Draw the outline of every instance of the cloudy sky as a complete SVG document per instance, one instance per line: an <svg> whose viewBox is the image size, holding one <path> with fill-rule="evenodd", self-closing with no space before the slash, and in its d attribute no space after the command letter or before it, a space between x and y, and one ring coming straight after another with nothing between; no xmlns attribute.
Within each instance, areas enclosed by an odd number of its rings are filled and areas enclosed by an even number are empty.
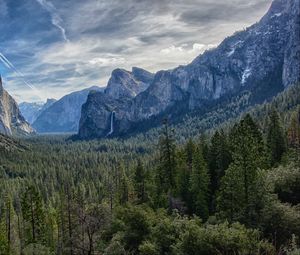
<svg viewBox="0 0 300 255"><path fill-rule="evenodd" d="M19 101L40 101L49 98L58 98L70 92L96 85L105 86L112 70L118 67L130 70L133 65L155 72L162 69L169 69L189 62L203 51L220 43L225 37L258 21L268 9L272 0L118 0L0 0L0 72L3 77L5 88Z"/></svg>

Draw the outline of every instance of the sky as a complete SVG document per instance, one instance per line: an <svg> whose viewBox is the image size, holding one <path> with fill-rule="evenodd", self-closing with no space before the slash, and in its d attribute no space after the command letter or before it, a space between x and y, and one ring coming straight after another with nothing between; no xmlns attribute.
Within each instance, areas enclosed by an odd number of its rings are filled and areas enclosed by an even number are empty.
<svg viewBox="0 0 300 255"><path fill-rule="evenodd" d="M106 86L111 73L116 68L123 68L130 71L133 66L140 67L152 72L171 68L188 63L206 50L217 46L224 38L257 22L266 12L270 6L272 0L117 0L0 0L0 70L3 80L4 86L18 102L26 101L30 102L43 101L49 98L59 98L71 92L94 86Z"/></svg>

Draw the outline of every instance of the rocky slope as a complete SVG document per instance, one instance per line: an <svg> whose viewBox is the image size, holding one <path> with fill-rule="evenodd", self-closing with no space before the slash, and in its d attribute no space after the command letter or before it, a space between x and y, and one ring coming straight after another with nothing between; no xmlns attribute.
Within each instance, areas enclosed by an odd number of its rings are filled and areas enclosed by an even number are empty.
<svg viewBox="0 0 300 255"><path fill-rule="evenodd" d="M117 69L113 71L111 77L105 90L105 94L115 99L129 98L133 98L142 92L146 90L154 78L154 74L140 68L134 67L131 72L121 69Z"/></svg>
<svg viewBox="0 0 300 255"><path fill-rule="evenodd" d="M83 106L81 115L79 132L81 133L81 137L103 137L111 135L116 132L118 132L115 128L119 130L125 129L129 124L125 119L116 126L115 123L115 110L116 108L119 114L125 115L128 110L128 104L138 95L145 91L154 80L154 74L151 73L141 68L133 67L131 72L121 69L117 69L113 71L110 79L104 93L94 92L89 94L87 101ZM80 128L84 126L87 128Z"/></svg>
<svg viewBox="0 0 300 255"><path fill-rule="evenodd" d="M218 102L224 98L239 94L246 90L251 92L253 104L268 100L288 86L300 80L300 57L299 18L300 0L274 0L270 9L260 21L247 29L227 38L215 49L208 51L196 58L193 62L186 66L181 66L176 69L158 72L147 89L131 99L134 94L124 100L110 98L109 100L104 100L102 95L96 93L89 96L87 102L83 107L79 133L80 138L102 137L111 132L113 126L113 135L120 135L130 132L147 121L150 125L156 122L158 118L167 116L172 119L180 113L182 114L206 107L214 102Z"/></svg>
<svg viewBox="0 0 300 255"><path fill-rule="evenodd" d="M35 103L23 102L19 104L19 108L22 114L26 120L27 121L31 124L33 124L36 119L42 114L42 112L49 108L52 104L56 102L56 100L54 99L47 99L46 103Z"/></svg>
<svg viewBox="0 0 300 255"><path fill-rule="evenodd" d="M52 104L46 109L40 113L36 120L34 121L33 126L38 133L55 133L74 132L78 131L79 122L81 114L81 108L82 104L86 102L87 97L90 91L98 91L102 93L103 89L98 87L93 87L80 91L74 92L70 94L65 96Z"/></svg>
<svg viewBox="0 0 300 255"><path fill-rule="evenodd" d="M28 150L28 147L24 144L23 144L19 141L16 140L11 137L6 136L2 134L0 134L0 152L4 150L5 151L21 151Z"/></svg>
<svg viewBox="0 0 300 255"><path fill-rule="evenodd" d="M2 82L1 75L0 77L0 132L1 134L10 135L26 135L34 133L34 131L30 125L30 124L26 122L20 111L16 102L7 92L3 87Z"/></svg>

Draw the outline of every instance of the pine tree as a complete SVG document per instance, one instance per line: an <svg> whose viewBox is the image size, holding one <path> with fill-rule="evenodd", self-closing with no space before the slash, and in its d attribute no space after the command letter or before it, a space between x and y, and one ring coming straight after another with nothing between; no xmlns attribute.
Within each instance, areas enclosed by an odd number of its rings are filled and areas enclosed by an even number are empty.
<svg viewBox="0 0 300 255"><path fill-rule="evenodd" d="M298 162L300 162L300 107L298 107L297 111L294 112L291 119L291 123L288 130L288 142L290 147L296 151L296 157Z"/></svg>
<svg viewBox="0 0 300 255"><path fill-rule="evenodd" d="M156 180L158 200L175 189L176 179L176 155L175 148L176 150L175 141L173 135L173 131L169 128L167 120L163 122L165 123L159 141L159 160L158 167L156 175Z"/></svg>
<svg viewBox="0 0 300 255"><path fill-rule="evenodd" d="M40 194L35 187L31 185L27 187L26 191L24 193L21 204L22 208L22 213L25 225L25 231L26 235L25 238L25 242L27 245L32 243L36 243L45 244L45 215L42 198Z"/></svg>
<svg viewBox="0 0 300 255"><path fill-rule="evenodd" d="M191 199L191 206L190 210L194 213L199 216L204 220L208 219L209 213L208 205L209 193L209 177L206 163L204 159L202 150L201 146L198 146L194 154L193 167L190 179L190 190L189 188Z"/></svg>
<svg viewBox="0 0 300 255"><path fill-rule="evenodd" d="M120 204L122 205L128 202L129 198L129 181L127 176L125 172L125 170L123 166L120 166L120 170L119 168L120 174L120 178L118 188L118 199Z"/></svg>
<svg viewBox="0 0 300 255"><path fill-rule="evenodd" d="M209 148L208 156L208 160L210 180L210 213L214 213L216 209L216 195L220 187L221 179L225 174L225 170L228 168L231 161L231 156L229 148L228 139L223 130L219 131L216 131L214 135L211 140L211 145Z"/></svg>
<svg viewBox="0 0 300 255"><path fill-rule="evenodd" d="M189 208L190 201L191 203L190 190L190 181L191 175L193 171L193 166L195 150L195 145L191 139L186 143L186 144L183 150L177 155L178 181L177 180L178 186L178 193L179 195Z"/></svg>
<svg viewBox="0 0 300 255"><path fill-rule="evenodd" d="M278 114L275 109L272 109L272 110L268 117L267 139L267 144L270 161L270 166L274 166L279 163L280 163L283 155L286 151L286 146L284 133L280 122L280 118Z"/></svg>
<svg viewBox="0 0 300 255"><path fill-rule="evenodd" d="M12 214L12 205L10 197L7 197L5 202L6 210L6 226L7 244L7 254L9 254L10 255L12 251L12 223L13 219Z"/></svg>
<svg viewBox="0 0 300 255"><path fill-rule="evenodd" d="M263 185L261 184L260 169L267 167L264 145L261 133L249 114L238 124L234 127L231 136L233 161L223 177L218 204L219 211L227 218L241 221L243 223L250 225L257 220L261 206L261 202L263 198Z"/></svg>
<svg viewBox="0 0 300 255"><path fill-rule="evenodd" d="M137 197L137 202L138 204L143 203L146 201L146 172L141 161L142 160L138 160L138 163L135 169L134 180L134 185L135 193Z"/></svg>

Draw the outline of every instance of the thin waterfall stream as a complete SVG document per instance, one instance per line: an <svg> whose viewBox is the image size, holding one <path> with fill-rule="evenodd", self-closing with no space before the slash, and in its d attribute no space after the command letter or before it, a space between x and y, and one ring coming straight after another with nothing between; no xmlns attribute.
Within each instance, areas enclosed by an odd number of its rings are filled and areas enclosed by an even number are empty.
<svg viewBox="0 0 300 255"><path fill-rule="evenodd" d="M110 131L107 135L108 136L112 135L114 131L114 117L115 113L113 110L111 114Z"/></svg>

